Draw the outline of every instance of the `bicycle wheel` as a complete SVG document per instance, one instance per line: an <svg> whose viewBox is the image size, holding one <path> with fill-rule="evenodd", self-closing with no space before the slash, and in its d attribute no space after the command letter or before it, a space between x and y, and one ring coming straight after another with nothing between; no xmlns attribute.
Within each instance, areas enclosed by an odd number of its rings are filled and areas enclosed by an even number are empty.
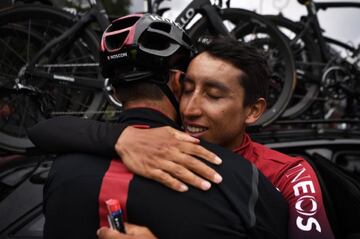
<svg viewBox="0 0 360 239"><path fill-rule="evenodd" d="M271 22L256 14L247 10L227 8L228 9L221 9L219 13L222 19L224 24L232 35L241 41L253 45L262 50L267 54L269 64L272 68L273 74L270 84L269 95L267 101L269 106L262 117L257 121L256 125L263 126L268 125L279 117L283 113L291 98L296 82L294 61L290 50L287 44L286 39L283 35ZM193 25L189 30L189 34L195 41L200 37L208 34L212 35L216 35L208 20L203 17Z"/></svg>
<svg viewBox="0 0 360 239"><path fill-rule="evenodd" d="M281 116L285 118L295 118L303 114L312 104L318 95L319 94L321 74L321 56L320 49L309 34L304 32L304 27L302 24L294 22L281 16L267 15L266 18L270 20L291 40L289 45L293 54L295 62L297 82L293 96L286 110Z"/></svg>
<svg viewBox="0 0 360 239"><path fill-rule="evenodd" d="M87 117L94 117L94 112L98 110L102 105L104 97L101 90L76 84L66 80L58 81L26 73L26 68L32 59L45 45L65 31L76 21L75 16L65 12L49 7L35 4L16 6L0 11L0 68L0 147L19 152L32 145L26 134L27 129L41 120L55 116L72 114ZM67 75L75 77L87 77L98 81L102 81L98 65L98 40L96 34L87 29L77 33L76 37L70 45L55 54L57 50L56 46L45 53L34 66L34 70L60 75Z"/></svg>

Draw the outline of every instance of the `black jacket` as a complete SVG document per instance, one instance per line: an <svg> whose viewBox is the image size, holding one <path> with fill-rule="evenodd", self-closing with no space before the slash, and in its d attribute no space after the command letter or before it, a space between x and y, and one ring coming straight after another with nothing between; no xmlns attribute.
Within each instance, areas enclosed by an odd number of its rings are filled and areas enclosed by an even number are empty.
<svg viewBox="0 0 360 239"><path fill-rule="evenodd" d="M147 226L160 238L287 238L287 204L281 195L263 175L250 163L240 156L218 146L202 141L201 145L213 152L223 159L223 163L219 166L208 164L223 176L222 184L212 186L210 190L206 192L191 188L186 193L179 193L171 190L155 182L139 176L131 176L127 183L119 172L119 188L124 187L129 189L121 197L125 198L127 220L132 223ZM118 160L110 160L113 153L113 145L100 143L102 139L109 137L108 142L117 138L123 128L129 125L144 124L151 127L168 126L179 128L175 123L160 113L149 109L133 109L124 112L117 127L91 121L66 117L67 121L60 121L61 125L56 126L60 131L56 135L56 139L61 139L65 129L78 141L78 145L66 151L72 150L102 154L106 152L107 156L97 156L85 154L74 154L64 155L55 161L44 191L44 205L46 221L45 228L45 238L96 238L95 232L100 223L99 212L100 196L105 187L103 182L114 163L120 164ZM37 146L38 141L34 137L41 137L40 131L49 126L43 122L41 127L35 128L29 134ZM48 147L48 143L39 146L43 148ZM111 135L105 133L110 129ZM117 188L116 182L111 185ZM63 146L50 148L58 149ZM76 132L82 132L79 136Z"/></svg>

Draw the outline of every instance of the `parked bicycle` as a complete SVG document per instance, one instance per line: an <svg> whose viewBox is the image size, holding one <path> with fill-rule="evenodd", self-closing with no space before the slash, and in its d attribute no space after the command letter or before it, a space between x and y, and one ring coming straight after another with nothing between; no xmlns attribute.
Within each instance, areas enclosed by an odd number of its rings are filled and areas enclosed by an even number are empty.
<svg viewBox="0 0 360 239"><path fill-rule="evenodd" d="M78 115L84 117L96 117L98 112L102 113L104 98L102 91L104 87L104 80L100 75L97 50L98 46L98 37L92 26L96 22L101 32L110 23L101 2L94 0L89 0L91 9L83 14L74 15L49 6L34 4L15 5L0 11L0 105L0 146L15 151L22 151L31 144L26 135L26 129L45 118L61 115ZM276 119L285 109L291 97L295 84L293 58L284 36L273 24L261 16L246 10L229 8L230 1L226 2L228 8L221 8L222 2L213 5L209 0L194 0L181 12L176 21L183 26L195 40L204 35L212 35L229 34L240 40L256 46L264 50L268 55L269 62L273 69L274 73L271 84L269 107L258 123L260 125L267 125ZM159 11L158 5L161 1L156 1L152 11ZM201 16L199 20L192 24L197 14ZM148 0L148 6L153 6Z"/></svg>
<svg viewBox="0 0 360 239"><path fill-rule="evenodd" d="M301 21L295 22L282 16L266 16L274 23L290 38L290 47L293 53L296 65L298 79L296 89L288 108L282 116L288 119L297 119L299 123L335 123L356 124L360 123L359 117L360 87L360 45L356 47L338 40L325 36L320 24L317 13L321 10L326 10L330 8L360 8L360 3L354 2L317 2L310 0L298 0L299 3L307 7L307 15L301 17Z"/></svg>

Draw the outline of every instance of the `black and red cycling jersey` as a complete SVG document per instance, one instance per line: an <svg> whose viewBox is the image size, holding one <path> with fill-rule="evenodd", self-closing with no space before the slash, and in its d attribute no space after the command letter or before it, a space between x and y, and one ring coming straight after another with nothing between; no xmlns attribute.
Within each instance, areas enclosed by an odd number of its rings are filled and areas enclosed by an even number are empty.
<svg viewBox="0 0 360 239"><path fill-rule="evenodd" d="M260 144L252 141L250 137L246 134L241 145L233 151L238 153L254 164L279 190L287 201L289 205L289 238L294 238L298 239L305 238L325 238L330 239L334 237L324 206L320 185L315 172L306 160L300 157L291 157Z"/></svg>
<svg viewBox="0 0 360 239"><path fill-rule="evenodd" d="M212 167L223 176L223 182L218 185L213 185L209 191L203 191L190 187L186 193L180 193L172 190L154 181L130 173L119 159L112 159L111 157L86 154L68 154L60 156L54 162L44 189L44 210L45 218L44 237L53 239L62 238L96 238L96 230L101 226L108 226L105 201L109 199L119 199L125 213L125 220L132 223L147 226L159 238L215 238L287 238L287 232L288 210L286 201L271 183L257 169L253 164L237 154L212 144L201 141L201 145L213 152L223 159L223 163L218 166L207 164ZM176 128L176 124L159 112L148 109L133 109L124 112L121 116L120 123L128 125L147 125L151 127L166 126L171 126Z"/></svg>
<svg viewBox="0 0 360 239"><path fill-rule="evenodd" d="M302 238L334 238L325 210L321 191L317 177L311 166L302 157L291 157L254 142L246 135L241 146L234 151L241 155L256 165L257 168L268 178L271 183L279 189L288 202L289 208L289 238L293 239ZM78 152L89 152L111 156L117 155L113 148L121 131L127 126L122 124L109 124L95 121L83 120L73 117L63 117L56 119L56 118L38 125L29 133L36 144L44 150L52 152L67 152L76 150ZM81 135L80 142L70 144L71 140L77 134ZM49 142L50 137L50 133L57 136L54 142ZM90 132L91 137L86 135ZM54 125L58 126L55 130Z"/></svg>

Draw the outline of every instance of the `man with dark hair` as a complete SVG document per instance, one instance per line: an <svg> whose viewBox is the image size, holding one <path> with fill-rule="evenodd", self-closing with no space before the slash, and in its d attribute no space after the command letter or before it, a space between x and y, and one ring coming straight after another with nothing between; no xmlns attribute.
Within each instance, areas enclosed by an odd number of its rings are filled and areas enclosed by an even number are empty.
<svg viewBox="0 0 360 239"><path fill-rule="evenodd" d="M97 227L107 225L105 201L109 199L118 199L123 207L125 217L128 222L149 227L154 234L160 238L286 238L287 206L281 195L253 165L240 156L213 144L201 140L201 145L222 158L224 162L215 169L223 175L223 181L206 192L189 187L184 194L173 191L153 181L132 174L120 160L85 154L70 154L59 157L54 163L44 190L45 238L94 238ZM122 127L129 126L141 128L168 126L180 129L176 122L178 115L177 105L175 101L178 96L173 93L180 92L179 83L182 69L171 69L178 66L172 57L181 62L188 62L190 58L191 48L183 39L187 37L183 31L173 24L150 15L132 15L114 21L103 35L101 46L101 53L111 81L117 91L116 95L122 100L125 110L120 116L119 123ZM122 34L122 21L135 23L125 31L133 35L125 39L123 44L111 44L115 34ZM152 49L149 43L156 38L158 47L162 43L163 48ZM150 91L140 93L141 97L135 97L144 86ZM141 61L145 54L152 61L148 62ZM119 95L123 89L129 90L128 95ZM121 45L120 49L111 49L115 45ZM183 50L189 54L179 57ZM164 26L172 31L164 31ZM117 59L117 55L124 58ZM111 61L116 58L116 62Z"/></svg>
<svg viewBox="0 0 360 239"><path fill-rule="evenodd" d="M241 44L236 40L225 37L219 37L206 44L202 45L200 52L207 53L212 56L220 59L231 64L245 73L238 77L240 85L245 89L244 107L255 103L260 98L267 98L269 87L269 80L271 77L271 73L265 55L256 50L252 46L245 44Z"/></svg>
<svg viewBox="0 0 360 239"><path fill-rule="evenodd" d="M266 69L266 62L255 52L245 46L241 46L236 40L220 38L209 44L202 53L198 55L191 61L186 73L180 107L185 131L192 136L208 140L238 153L254 164L281 192L288 202L289 206L289 238L334 238L332 230L324 207L321 189L316 175L313 169L302 157L290 157L252 141L245 131L246 126L255 123L266 108L266 98L269 75Z"/></svg>
<svg viewBox="0 0 360 239"><path fill-rule="evenodd" d="M333 233L329 223L323 203L321 189L316 174L310 165L302 158L288 156L251 141L250 137L245 132L245 127L255 122L261 115L265 108L266 89L268 84L269 75L266 70L266 64L264 60L255 60L261 57L249 49L240 45L234 40L217 39L208 45L204 52L195 57L189 65L184 83L183 92L180 105L185 131L192 136L208 140L238 153L254 164L282 193L288 202L290 214L289 223L289 238L334 238Z"/></svg>

